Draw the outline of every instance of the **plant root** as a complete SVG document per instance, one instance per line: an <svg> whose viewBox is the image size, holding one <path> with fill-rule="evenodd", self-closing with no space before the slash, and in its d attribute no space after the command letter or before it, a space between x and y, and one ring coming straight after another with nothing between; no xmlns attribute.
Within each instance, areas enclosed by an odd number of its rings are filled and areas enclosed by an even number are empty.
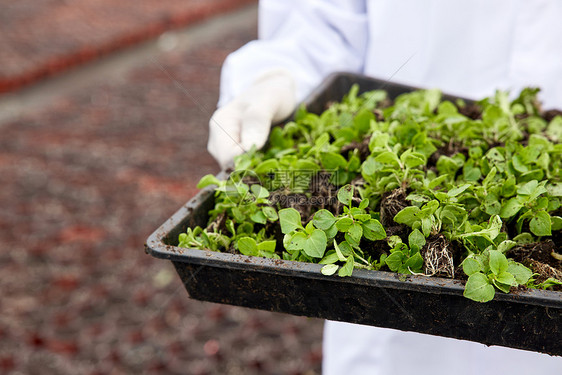
<svg viewBox="0 0 562 375"><path fill-rule="evenodd" d="M380 204L380 213L381 223L386 227L392 226L396 225L394 218L396 214L409 205L406 199L406 193L404 188L401 187L394 190L387 195L383 196L382 200Z"/></svg>
<svg viewBox="0 0 562 375"><path fill-rule="evenodd" d="M435 275L446 276L454 279L454 268L453 253L451 244L442 234L428 238L427 244L421 249L421 254L424 259L424 271L426 275L434 276Z"/></svg>
<svg viewBox="0 0 562 375"><path fill-rule="evenodd" d="M221 231L225 232L226 231L226 227L225 225L227 217L225 212L223 212L219 214L218 215L215 220L214 220L207 226L205 230L209 232Z"/></svg>
<svg viewBox="0 0 562 375"><path fill-rule="evenodd" d="M559 270L547 264L531 259L530 259L523 263L530 268L531 268L533 272L539 274L537 281L542 282L549 278L553 278L562 281L562 271Z"/></svg>

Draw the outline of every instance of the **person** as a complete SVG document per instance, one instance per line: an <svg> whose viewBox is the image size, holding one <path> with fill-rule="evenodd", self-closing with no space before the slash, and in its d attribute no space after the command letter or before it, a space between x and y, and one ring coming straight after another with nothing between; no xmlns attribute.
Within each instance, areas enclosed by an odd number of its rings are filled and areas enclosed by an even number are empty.
<svg viewBox="0 0 562 375"><path fill-rule="evenodd" d="M288 116L302 99L330 73L337 71L354 72L420 87L437 87L450 94L470 98L489 96L497 89L510 90L514 93L527 86L541 87L541 99L545 107L562 106L562 21L562 2L555 0L530 1L522 0L499 1L481 0L452 1L442 0L262 0L259 5L258 38L228 56L223 66L218 108L211 118L208 150L225 169L234 157L255 145L260 148L266 142L271 124ZM323 370L325 374L430 374L481 375L499 371L511 374L545 373L562 373L562 358L502 347L487 347L478 343L387 329L327 321L325 325L323 353Z"/></svg>

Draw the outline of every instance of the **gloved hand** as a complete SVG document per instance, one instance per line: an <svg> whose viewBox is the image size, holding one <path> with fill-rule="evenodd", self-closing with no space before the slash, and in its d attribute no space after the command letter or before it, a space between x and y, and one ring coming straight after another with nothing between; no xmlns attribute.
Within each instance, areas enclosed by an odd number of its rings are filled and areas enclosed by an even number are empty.
<svg viewBox="0 0 562 375"><path fill-rule="evenodd" d="M213 115L209 123L210 134L207 148L209 152L217 161L223 170L230 164L235 156L247 151L255 144L260 149L267 141L272 123L282 120L290 115L296 106L295 82L290 72L283 69L275 69L263 74L256 79L251 87L227 104L217 110Z"/></svg>

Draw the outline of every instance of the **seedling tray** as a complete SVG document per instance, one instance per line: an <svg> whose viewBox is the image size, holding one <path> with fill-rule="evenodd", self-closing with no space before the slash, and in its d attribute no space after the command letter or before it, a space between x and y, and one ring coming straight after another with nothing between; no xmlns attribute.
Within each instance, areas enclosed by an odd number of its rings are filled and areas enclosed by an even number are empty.
<svg viewBox="0 0 562 375"><path fill-rule="evenodd" d="M463 297L464 284L457 280L420 276L407 276L381 271L354 270L352 277L325 276L320 273L321 265L191 249L177 247L178 237L187 227L206 226L209 211L214 205L213 189L209 187L201 191L152 234L146 242L146 252L155 257L172 261L191 298L200 300L292 314L417 332L539 352L562 356L562 293L542 290L524 290L509 294L497 293L491 302L479 303ZM359 83L360 92L383 88L393 97L416 88L347 73L339 73L329 76L306 101L308 111L321 113L329 101L340 101L354 83ZM456 99L446 95L446 99Z"/></svg>

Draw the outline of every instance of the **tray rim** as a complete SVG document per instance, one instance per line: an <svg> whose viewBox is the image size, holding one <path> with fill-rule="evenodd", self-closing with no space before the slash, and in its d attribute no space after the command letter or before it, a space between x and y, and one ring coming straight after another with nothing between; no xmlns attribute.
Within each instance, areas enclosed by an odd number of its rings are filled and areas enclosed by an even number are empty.
<svg viewBox="0 0 562 375"><path fill-rule="evenodd" d="M168 245L163 242L170 232L193 212L196 206L214 194L213 185L203 189L185 204L148 237L145 247L145 252L156 258L205 266L255 272L274 272L288 276L336 281L353 284L369 285L391 289L407 290L430 294L445 294L462 296L464 289L464 281L437 277L414 275L402 275L393 272L355 269L351 277L325 276L320 271L323 265L278 259L274 259L187 248ZM495 294L494 300L562 309L562 292L551 291L536 289L527 289L507 294L499 292ZM222 173L216 177L225 177ZM472 301L466 300L471 303L480 303Z"/></svg>

